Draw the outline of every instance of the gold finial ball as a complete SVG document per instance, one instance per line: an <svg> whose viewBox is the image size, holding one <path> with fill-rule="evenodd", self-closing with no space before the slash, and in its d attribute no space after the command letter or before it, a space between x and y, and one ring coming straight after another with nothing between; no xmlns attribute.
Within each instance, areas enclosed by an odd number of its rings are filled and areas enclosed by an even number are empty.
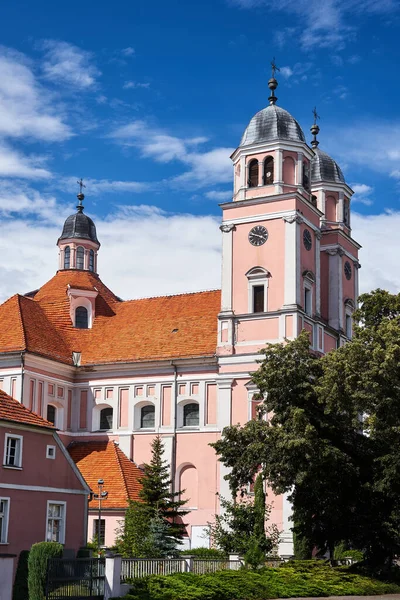
<svg viewBox="0 0 400 600"><path fill-rule="evenodd" d="M79 201L83 201L85 196L84 195L83 193L79 193L78 192L77 197Z"/></svg>
<svg viewBox="0 0 400 600"><path fill-rule="evenodd" d="M317 124L313 124L310 129L310 130L313 135L317 135L319 133L320 129L318 125Z"/></svg>

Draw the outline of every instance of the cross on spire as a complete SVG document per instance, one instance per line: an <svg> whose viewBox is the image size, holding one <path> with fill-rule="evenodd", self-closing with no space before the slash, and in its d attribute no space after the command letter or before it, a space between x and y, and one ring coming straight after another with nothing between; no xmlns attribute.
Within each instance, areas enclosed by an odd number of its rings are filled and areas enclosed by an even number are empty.
<svg viewBox="0 0 400 600"><path fill-rule="evenodd" d="M78 203L77 207L78 211L78 212L82 212L84 207L83 206L82 202L83 202L85 196L84 195L82 189L86 187L83 182L82 177L81 179L77 181L77 183L79 186L80 190L78 194L77 193Z"/></svg>
<svg viewBox="0 0 400 600"><path fill-rule="evenodd" d="M86 188L86 187L83 182L82 178L79 178L81 179L77 181L78 186L79 184L80 189L79 193L82 194L83 192L82 193L82 188Z"/></svg>
<svg viewBox="0 0 400 600"><path fill-rule="evenodd" d="M315 106L312 112L314 116L314 125L316 125L317 121L317 119L320 119L320 117L317 112L316 108Z"/></svg>
<svg viewBox="0 0 400 600"><path fill-rule="evenodd" d="M279 69L276 64L275 58L274 56L272 62L271 60L272 74L272 78L275 78L276 71L280 71L280 67Z"/></svg>

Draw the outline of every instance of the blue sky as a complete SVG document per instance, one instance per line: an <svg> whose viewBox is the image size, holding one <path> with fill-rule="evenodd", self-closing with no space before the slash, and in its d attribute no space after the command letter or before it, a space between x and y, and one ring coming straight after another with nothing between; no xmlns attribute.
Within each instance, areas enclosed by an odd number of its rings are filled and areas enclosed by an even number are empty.
<svg viewBox="0 0 400 600"><path fill-rule="evenodd" d="M400 3L396 0L279 0L237 0L100 2L23 2L15 0L0 7L0 236L2 297L36 287L53 274L57 265L54 245L64 218L74 209L77 177L86 180L86 211L95 218L101 243L100 274L123 298L219 287L219 202L229 199L231 191L230 155L252 115L267 104L271 57L280 65L278 103L292 113L300 123L309 141L314 104L321 116L320 147L332 154L343 168L347 182L356 190L353 205L353 236L363 244L361 282L364 290L378 285L396 290L400 283L396 261L400 178L399 61Z"/></svg>

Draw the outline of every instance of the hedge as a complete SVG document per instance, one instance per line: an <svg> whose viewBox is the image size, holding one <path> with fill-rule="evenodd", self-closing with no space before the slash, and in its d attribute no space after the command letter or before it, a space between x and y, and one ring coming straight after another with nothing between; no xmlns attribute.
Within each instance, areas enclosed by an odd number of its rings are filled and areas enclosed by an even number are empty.
<svg viewBox="0 0 400 600"><path fill-rule="evenodd" d="M29 596L28 591L28 564L29 550L24 550L20 552L14 581L13 590L12 600L27 600Z"/></svg>
<svg viewBox="0 0 400 600"><path fill-rule="evenodd" d="M38 542L40 543L33 544L30 551L28 561L28 578L29 600L45 600L45 591L47 567L48 558L58 558L62 556L63 550L62 544L55 542Z"/></svg>
<svg viewBox="0 0 400 600"><path fill-rule="evenodd" d="M211 574L198 575L191 573L179 573L168 576L155 576L136 581L128 595L124 596L124 600L234 600L239 598L243 600L261 600L275 598L358 595L378 595L392 593L400 593L400 586L393 583L387 583L352 572L346 567L330 567L322 561L301 561L300 566L289 562L282 567L272 568L263 568L258 571L250 571L245 569L238 571L221 571Z"/></svg>

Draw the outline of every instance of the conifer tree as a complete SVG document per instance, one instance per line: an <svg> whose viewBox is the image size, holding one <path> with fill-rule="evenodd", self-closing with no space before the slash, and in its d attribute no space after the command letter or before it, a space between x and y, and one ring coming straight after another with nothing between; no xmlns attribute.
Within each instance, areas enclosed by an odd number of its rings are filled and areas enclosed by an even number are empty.
<svg viewBox="0 0 400 600"><path fill-rule="evenodd" d="M158 435L151 444L152 456L149 463L143 465L143 469L144 473L141 479L142 488L139 493L140 500L150 509L150 513L154 516L158 515L168 527L168 535L180 541L186 533L185 526L181 518L190 512L181 509L187 501L179 499L183 491L172 492L172 481L169 474L169 465L163 458L164 446L161 439Z"/></svg>

